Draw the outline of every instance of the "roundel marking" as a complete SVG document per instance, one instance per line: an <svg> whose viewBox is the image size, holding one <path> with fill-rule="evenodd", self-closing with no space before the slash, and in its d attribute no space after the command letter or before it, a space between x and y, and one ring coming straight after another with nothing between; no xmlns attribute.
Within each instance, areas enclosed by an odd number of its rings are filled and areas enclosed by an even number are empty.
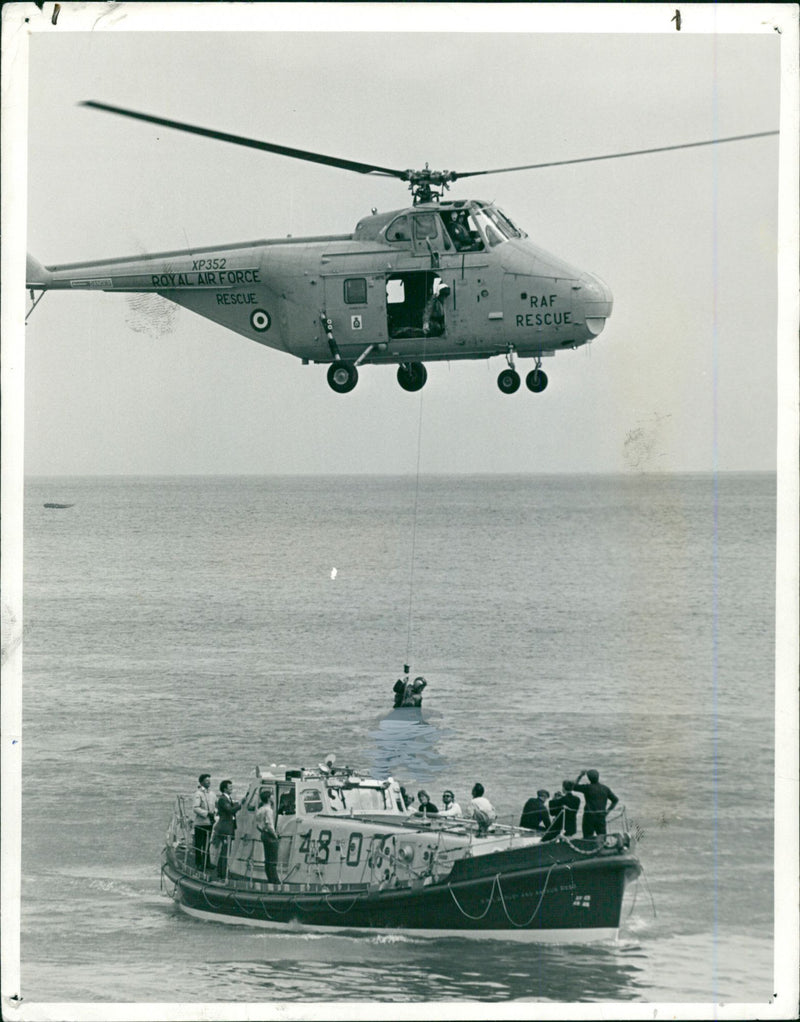
<svg viewBox="0 0 800 1022"><path fill-rule="evenodd" d="M259 332L265 332L271 327L271 318L268 312L263 309L255 309L250 316L250 322L253 329Z"/></svg>

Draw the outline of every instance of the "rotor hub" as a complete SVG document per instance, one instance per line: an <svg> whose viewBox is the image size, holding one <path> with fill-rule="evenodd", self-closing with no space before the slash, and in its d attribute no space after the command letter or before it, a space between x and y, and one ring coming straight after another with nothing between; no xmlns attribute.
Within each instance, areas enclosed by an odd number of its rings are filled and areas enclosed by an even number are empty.
<svg viewBox="0 0 800 1022"><path fill-rule="evenodd" d="M446 170L440 171L431 169L426 162L425 168L418 170L409 169L404 172L403 178L408 181L415 205L430 202L438 202L441 198L444 191L449 189L450 185L458 176L455 172Z"/></svg>

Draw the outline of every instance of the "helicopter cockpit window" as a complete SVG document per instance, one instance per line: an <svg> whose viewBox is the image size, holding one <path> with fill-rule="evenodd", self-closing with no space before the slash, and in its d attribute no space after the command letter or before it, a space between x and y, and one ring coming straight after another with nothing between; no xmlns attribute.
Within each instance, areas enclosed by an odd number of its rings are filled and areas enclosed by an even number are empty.
<svg viewBox="0 0 800 1022"><path fill-rule="evenodd" d="M411 240L411 231L408 216L403 215L394 220L389 226L386 231L385 237L388 242L399 242Z"/></svg>
<svg viewBox="0 0 800 1022"><path fill-rule="evenodd" d="M434 238L438 236L438 231L435 214L430 213L418 214L414 217L414 236L416 240L423 240L427 238Z"/></svg>
<svg viewBox="0 0 800 1022"><path fill-rule="evenodd" d="M366 278L351 278L344 280L344 301L348 304L366 304L367 300L367 283Z"/></svg>
<svg viewBox="0 0 800 1022"><path fill-rule="evenodd" d="M508 216L495 206L485 206L484 211L494 224L506 238L518 238L523 236L523 232L518 229L513 223Z"/></svg>
<svg viewBox="0 0 800 1022"><path fill-rule="evenodd" d="M447 235L451 239L457 251L461 252L468 251L478 251L483 250L484 244L471 216L467 211L462 209L443 212L442 216Z"/></svg>
<svg viewBox="0 0 800 1022"><path fill-rule="evenodd" d="M495 246L506 240L505 228L496 223L489 215L488 209L475 210L475 220L479 225L490 246Z"/></svg>
<svg viewBox="0 0 800 1022"><path fill-rule="evenodd" d="M475 218L490 245L495 246L508 239L521 237L522 234L504 214L494 206L484 206L475 210Z"/></svg>

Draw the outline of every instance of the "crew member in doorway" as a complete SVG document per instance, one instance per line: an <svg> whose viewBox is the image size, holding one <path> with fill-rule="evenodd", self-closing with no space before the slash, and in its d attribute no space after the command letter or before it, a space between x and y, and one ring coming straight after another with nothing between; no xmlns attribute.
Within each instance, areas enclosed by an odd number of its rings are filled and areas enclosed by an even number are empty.
<svg viewBox="0 0 800 1022"><path fill-rule="evenodd" d="M443 301L449 293L450 289L447 283L437 277L434 281L431 295L426 304L423 315L423 336L440 336L444 333L445 321L445 315Z"/></svg>
<svg viewBox="0 0 800 1022"><path fill-rule="evenodd" d="M575 791L583 794L585 799L582 823L583 838L606 834L606 816L617 804L619 800L609 787L599 782L599 773L596 769L582 770L573 786ZM589 783L584 784L578 783L585 774Z"/></svg>

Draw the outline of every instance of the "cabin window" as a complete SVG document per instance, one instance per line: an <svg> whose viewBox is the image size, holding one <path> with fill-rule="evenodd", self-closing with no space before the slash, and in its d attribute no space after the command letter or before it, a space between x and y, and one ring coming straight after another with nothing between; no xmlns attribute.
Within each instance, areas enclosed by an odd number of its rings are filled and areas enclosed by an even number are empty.
<svg viewBox="0 0 800 1022"><path fill-rule="evenodd" d="M323 808L323 803L321 794L318 789L307 789L302 792L303 809L306 814L320 813Z"/></svg>
<svg viewBox="0 0 800 1022"><path fill-rule="evenodd" d="M295 802L295 793L294 788L285 788L279 787L278 807L277 811L278 815L295 815L296 811Z"/></svg>
<svg viewBox="0 0 800 1022"><path fill-rule="evenodd" d="M435 238L438 234L436 219L435 214L419 214L414 217L414 235L416 240L423 240L427 238Z"/></svg>
<svg viewBox="0 0 800 1022"><path fill-rule="evenodd" d="M345 808L356 811L379 811L392 807L387 802L383 788L367 787L342 788L341 795Z"/></svg>
<svg viewBox="0 0 800 1022"><path fill-rule="evenodd" d="M344 301L348 304L366 304L367 300L367 283L366 278L351 278L344 280Z"/></svg>
<svg viewBox="0 0 800 1022"><path fill-rule="evenodd" d="M388 242L409 241L411 240L410 228L408 216L404 215L395 219L387 229L385 237Z"/></svg>

